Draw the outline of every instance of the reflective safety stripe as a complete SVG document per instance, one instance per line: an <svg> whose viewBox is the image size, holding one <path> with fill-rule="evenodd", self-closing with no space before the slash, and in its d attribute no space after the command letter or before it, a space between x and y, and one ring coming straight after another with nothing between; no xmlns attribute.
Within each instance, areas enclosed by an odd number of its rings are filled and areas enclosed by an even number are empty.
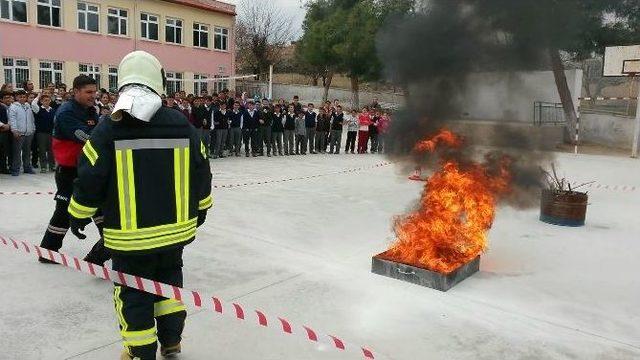
<svg viewBox="0 0 640 360"><path fill-rule="evenodd" d="M154 317L159 317L171 314L182 311L186 311L185 305L181 302L174 299L167 299L154 303Z"/></svg>
<svg viewBox="0 0 640 360"><path fill-rule="evenodd" d="M184 222L139 229L133 230L120 230L105 228L104 233L105 236L115 240L147 239L159 236L178 233L195 228L197 221L197 217Z"/></svg>
<svg viewBox="0 0 640 360"><path fill-rule="evenodd" d="M76 200L72 197L68 208L68 212L73 216L79 219L83 219L92 217L96 213L98 209L84 206L75 201Z"/></svg>
<svg viewBox="0 0 640 360"><path fill-rule="evenodd" d="M85 155L92 165L93 166L94 166L98 159L98 154L94 148L93 147L90 141L87 141L84 146L82 150Z"/></svg>
<svg viewBox="0 0 640 360"><path fill-rule="evenodd" d="M205 159L207 158L206 149L206 148L203 142L201 140L200 145L200 150L203 157Z"/></svg>
<svg viewBox="0 0 640 360"><path fill-rule="evenodd" d="M213 200L211 194L204 199L199 201L199 210L205 210L211 208L213 205Z"/></svg>
<svg viewBox="0 0 640 360"><path fill-rule="evenodd" d="M174 149L174 177L176 212L176 217L178 222L186 221L189 217L189 189L190 185L189 170L190 154L188 146L187 148L178 148Z"/></svg>
<svg viewBox="0 0 640 360"><path fill-rule="evenodd" d="M114 290L114 299L116 314L118 318L118 321L120 325L121 331L127 331L128 327L128 325L125 319L123 312L123 303L121 299L120 298L122 287L118 285L115 285Z"/></svg>
<svg viewBox="0 0 640 360"><path fill-rule="evenodd" d="M149 329L138 331L121 331L122 336L125 347L136 347L148 345L155 343L157 340L156 330L155 326Z"/></svg>
<svg viewBox="0 0 640 360"><path fill-rule="evenodd" d="M164 149L185 148L189 148L189 139L136 139L134 140L119 140L115 141L114 145L116 150L129 150L152 149Z"/></svg>
<svg viewBox="0 0 640 360"><path fill-rule="evenodd" d="M169 246L190 240L195 237L196 229L194 228L180 233L156 237L154 238L142 240L118 240L110 238L105 234L104 239L106 248L121 251L129 251L146 250Z"/></svg>
<svg viewBox="0 0 640 360"><path fill-rule="evenodd" d="M116 163L118 190L120 217L120 221L122 229L127 230L137 229L136 201L135 188L135 180L133 167L132 150L128 149L129 150L116 150Z"/></svg>

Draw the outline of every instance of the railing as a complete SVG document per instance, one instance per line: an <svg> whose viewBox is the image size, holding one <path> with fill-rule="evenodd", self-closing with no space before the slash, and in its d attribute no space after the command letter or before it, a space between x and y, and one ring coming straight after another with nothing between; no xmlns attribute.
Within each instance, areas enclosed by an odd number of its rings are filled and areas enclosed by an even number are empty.
<svg viewBox="0 0 640 360"><path fill-rule="evenodd" d="M561 103L553 103L549 102L536 101L534 104L534 126L553 125L558 125L565 124L566 121L564 111Z"/></svg>

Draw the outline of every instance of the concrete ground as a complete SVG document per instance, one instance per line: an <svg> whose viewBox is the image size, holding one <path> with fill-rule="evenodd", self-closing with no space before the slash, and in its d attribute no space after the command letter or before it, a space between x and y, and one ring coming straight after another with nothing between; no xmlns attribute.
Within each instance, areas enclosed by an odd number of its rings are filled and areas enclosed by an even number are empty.
<svg viewBox="0 0 640 360"><path fill-rule="evenodd" d="M586 226L581 228L558 227L538 222L538 211L500 208L490 236L490 250L482 257L481 271L445 293L370 274L371 256L383 251L393 239L391 218L406 211L419 194L422 183L407 181L407 175L392 165L337 175L335 171L375 164L386 160L376 155L322 155L283 158L227 159L212 162L216 185L322 174L326 176L303 180L215 190L215 208L193 244L185 252L185 287L221 297L270 314L287 316L293 323L313 325L356 344L366 345L389 359L640 359L640 285L636 266L640 257L640 201L640 162L628 158L558 154L558 169L576 182L594 181L611 187L592 188ZM35 259L0 246L0 286L3 304L0 308L0 347L3 359L44 359L105 360L118 358L121 347L111 298L112 284L61 267L40 265ZM287 337L236 321L223 319L208 311L190 311L180 359L345 359L354 357L314 346L295 337ZM54 207L51 195L0 195L0 234L38 244ZM0 175L0 191L46 191L55 189L51 174L14 177ZM68 235L63 252L81 257L89 250L97 234L92 230L90 240L80 241Z"/></svg>

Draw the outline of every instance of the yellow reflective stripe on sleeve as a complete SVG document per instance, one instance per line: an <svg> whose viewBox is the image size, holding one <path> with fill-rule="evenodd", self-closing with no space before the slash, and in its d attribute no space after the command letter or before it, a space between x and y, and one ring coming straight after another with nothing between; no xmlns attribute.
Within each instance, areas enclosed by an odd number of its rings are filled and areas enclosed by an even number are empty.
<svg viewBox="0 0 640 360"><path fill-rule="evenodd" d="M159 317L171 314L182 311L186 311L185 305L181 302L174 299L167 299L162 301L154 303L154 317Z"/></svg>
<svg viewBox="0 0 640 360"><path fill-rule="evenodd" d="M76 218L81 219L89 218L93 216L97 212L98 208L93 208L81 205L72 197L69 205L68 210L69 214L70 214Z"/></svg>
<svg viewBox="0 0 640 360"><path fill-rule="evenodd" d="M120 214L120 224L122 229L129 230L137 228L136 201L135 188L135 182L132 153L132 150L128 149L129 150L116 150L116 165L118 189L119 206Z"/></svg>
<svg viewBox="0 0 640 360"><path fill-rule="evenodd" d="M91 144L90 140L88 140L85 144L82 150L85 155L91 164L94 166L98 159L98 154Z"/></svg>
<svg viewBox="0 0 640 360"><path fill-rule="evenodd" d="M185 222L151 227L147 228L142 228L134 230L120 230L105 228L104 231L104 235L112 239L117 240L140 239L144 239L173 234L195 228L197 221L196 217Z"/></svg>
<svg viewBox="0 0 640 360"><path fill-rule="evenodd" d="M178 222L186 221L189 217L189 184L190 180L189 173L189 165L190 151L188 147L186 148L180 148L174 149L174 177L176 212L176 217Z"/></svg>
<svg viewBox="0 0 640 360"><path fill-rule="evenodd" d="M157 332L155 326L154 328L138 331L121 331L122 338L125 346L130 347L136 347L148 345L155 343L157 340Z"/></svg>
<svg viewBox="0 0 640 360"><path fill-rule="evenodd" d="M202 155L204 159L207 159L206 148L203 142L201 140L200 145L200 150Z"/></svg>
<svg viewBox="0 0 640 360"><path fill-rule="evenodd" d="M213 200L211 194L204 199L199 201L199 210L205 210L211 208L213 205Z"/></svg>
<svg viewBox="0 0 640 360"><path fill-rule="evenodd" d="M181 233L169 235L143 240L117 240L109 238L106 234L104 237L105 245L109 249L121 251L132 251L156 249L157 248L166 247L188 241L195 237L196 229L194 228Z"/></svg>

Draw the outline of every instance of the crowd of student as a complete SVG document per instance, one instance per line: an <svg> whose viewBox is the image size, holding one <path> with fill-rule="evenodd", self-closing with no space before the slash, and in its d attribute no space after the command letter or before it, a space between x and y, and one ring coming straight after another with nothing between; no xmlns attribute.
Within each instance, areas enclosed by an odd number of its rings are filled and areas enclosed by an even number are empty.
<svg viewBox="0 0 640 360"><path fill-rule="evenodd" d="M179 91L170 96L162 96L163 105L181 111L199 131L208 156L213 159L232 157L282 156L316 154L340 154L342 147L345 153L382 153L384 149L384 140L392 115L381 108L377 101L359 111L355 109L345 109L338 100L328 101L318 107L311 103L304 106L296 95L290 103L283 98L273 102L268 99L251 99L244 93L231 96L227 89L218 94L196 96ZM72 101L74 93L66 91L66 86L51 84L39 92L35 92L32 81L26 81L20 90L14 91L10 85L4 85L0 91L0 173L18 176L21 170L32 175L38 167L42 173L55 170L55 162L51 152L53 124L56 110L64 101ZM119 96L102 89L97 95L95 109L101 122L110 115ZM341 141L346 131L346 142Z"/></svg>

